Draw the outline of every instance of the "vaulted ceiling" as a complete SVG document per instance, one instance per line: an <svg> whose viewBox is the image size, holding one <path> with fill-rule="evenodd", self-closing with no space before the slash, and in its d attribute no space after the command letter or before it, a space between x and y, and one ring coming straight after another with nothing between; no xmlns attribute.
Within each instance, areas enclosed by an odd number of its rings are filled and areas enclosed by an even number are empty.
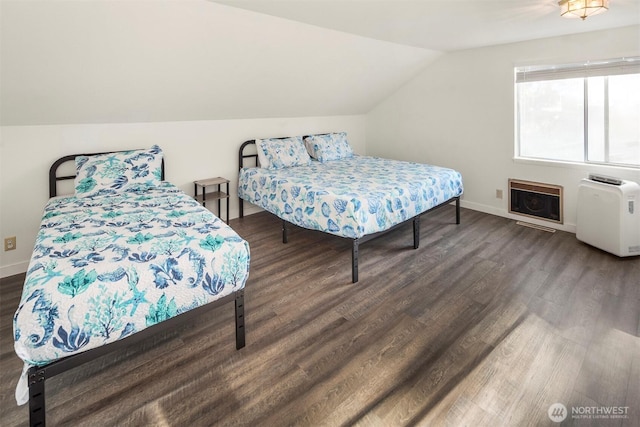
<svg viewBox="0 0 640 427"><path fill-rule="evenodd" d="M154 0L150 1L4 0L0 4L0 35L2 42L0 65L0 115L3 125L142 122L362 114L366 112L440 54L434 51L374 40L201 0Z"/></svg>
<svg viewBox="0 0 640 427"><path fill-rule="evenodd" d="M584 20L561 18L557 0L210 0L220 3L349 33L411 46L441 51L450 51L615 28L640 24L640 0L610 0L610 11Z"/></svg>
<svg viewBox="0 0 640 427"><path fill-rule="evenodd" d="M31 125L85 123L113 123L364 114L447 51L548 36L638 24L640 0L611 0L611 11L584 21L561 19L554 0L390 0L289 0L224 0L1 0L0 5L0 125Z"/></svg>

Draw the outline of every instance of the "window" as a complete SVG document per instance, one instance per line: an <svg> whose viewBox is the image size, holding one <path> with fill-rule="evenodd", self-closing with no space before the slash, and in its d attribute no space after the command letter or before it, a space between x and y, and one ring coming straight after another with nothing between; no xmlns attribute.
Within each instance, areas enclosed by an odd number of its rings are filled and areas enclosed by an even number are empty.
<svg viewBox="0 0 640 427"><path fill-rule="evenodd" d="M516 124L517 142L516 153L518 157L550 160L640 167L640 57L636 57L579 64L539 67L524 67L515 69L516 93Z"/></svg>

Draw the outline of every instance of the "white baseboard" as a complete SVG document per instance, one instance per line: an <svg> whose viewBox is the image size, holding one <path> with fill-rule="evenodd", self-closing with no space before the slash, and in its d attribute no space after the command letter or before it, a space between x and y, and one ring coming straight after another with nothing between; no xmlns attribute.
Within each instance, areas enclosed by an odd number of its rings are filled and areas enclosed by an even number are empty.
<svg viewBox="0 0 640 427"><path fill-rule="evenodd" d="M568 223L560 224L549 221L540 220L526 216L518 215L509 213L506 209L498 208L477 203L461 200L461 207L511 219L516 221L520 221L551 228L576 234L576 225Z"/></svg>
<svg viewBox="0 0 640 427"><path fill-rule="evenodd" d="M245 202L244 213L244 217L257 213L262 212L265 210L247 202Z"/></svg>
<svg viewBox="0 0 640 427"><path fill-rule="evenodd" d="M490 214L503 217L506 217L506 210L490 206L468 201L461 199L461 207Z"/></svg>
<svg viewBox="0 0 640 427"><path fill-rule="evenodd" d="M28 268L29 261L26 261L18 263L0 267L0 278L3 278L26 272Z"/></svg>

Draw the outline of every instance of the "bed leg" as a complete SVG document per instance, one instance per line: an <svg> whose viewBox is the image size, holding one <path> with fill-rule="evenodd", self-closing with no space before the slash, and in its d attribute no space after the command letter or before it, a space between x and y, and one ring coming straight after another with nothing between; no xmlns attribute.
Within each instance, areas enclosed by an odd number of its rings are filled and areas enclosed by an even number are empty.
<svg viewBox="0 0 640 427"><path fill-rule="evenodd" d="M456 224L460 224L460 197L457 197L456 200Z"/></svg>
<svg viewBox="0 0 640 427"><path fill-rule="evenodd" d="M353 241L352 252L352 283L357 283L358 281L358 266L359 244L359 239L354 239Z"/></svg>
<svg viewBox="0 0 640 427"><path fill-rule="evenodd" d="M29 424L33 427L44 427L46 423L45 414L45 385L46 373L44 368L32 367L27 371L29 391Z"/></svg>
<svg viewBox="0 0 640 427"><path fill-rule="evenodd" d="M282 227L283 239L283 243L287 243L288 241L287 228L287 224L286 220L282 220Z"/></svg>
<svg viewBox="0 0 640 427"><path fill-rule="evenodd" d="M244 217L243 200L242 198L239 198L239 218L243 218ZM227 217L228 219L228 216Z"/></svg>
<svg viewBox="0 0 640 427"><path fill-rule="evenodd" d="M238 290L235 295L235 314L236 336L236 349L239 350L245 346L245 338L244 315L244 290Z"/></svg>
<svg viewBox="0 0 640 427"><path fill-rule="evenodd" d="M413 224L414 244L414 249L418 249L419 248L420 236L420 217L419 215L415 217L414 216Z"/></svg>

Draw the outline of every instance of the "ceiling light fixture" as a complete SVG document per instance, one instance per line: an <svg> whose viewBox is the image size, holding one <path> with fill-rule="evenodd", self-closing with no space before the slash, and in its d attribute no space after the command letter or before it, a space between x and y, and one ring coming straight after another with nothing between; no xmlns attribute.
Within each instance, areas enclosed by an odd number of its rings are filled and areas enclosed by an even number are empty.
<svg viewBox="0 0 640 427"><path fill-rule="evenodd" d="M583 21L589 16L591 16L602 13L608 10L609 4L609 0L560 0L558 3L561 9L561 16L569 18L575 18L580 17Z"/></svg>

